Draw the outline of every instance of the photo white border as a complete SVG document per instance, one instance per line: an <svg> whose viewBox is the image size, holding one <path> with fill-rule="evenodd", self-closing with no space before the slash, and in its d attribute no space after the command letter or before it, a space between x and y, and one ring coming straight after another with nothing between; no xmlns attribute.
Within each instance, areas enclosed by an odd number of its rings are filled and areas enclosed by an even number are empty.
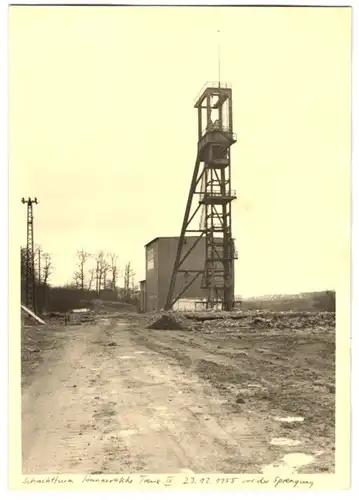
<svg viewBox="0 0 359 500"><path fill-rule="evenodd" d="M0 0L0 82L1 88L0 117L0 203L1 258L2 264L0 279L3 285L0 289L0 319L2 327L0 355L2 394L6 409L1 412L1 422L4 435L0 448L0 463L2 472L0 490L3 499L14 495L17 499L27 495L34 499L42 496L51 497L81 495L86 499L90 495L102 495L100 491L43 492L35 491L8 491L8 404L8 339L6 333L8 329L8 294L4 284L8 281L8 156L7 145L7 111L8 107L7 70L7 22L9 1ZM354 257L359 254L358 232L359 234L357 192L359 175L357 171L358 166L357 141L359 132L358 125L358 90L359 86L358 71L358 16L355 7L359 6L359 2L329 1L322 2L296 1L257 1L237 2L229 0L222 2L196 0L198 1L170 1L142 2L126 1L121 3L128 5L246 5L337 6L353 6L353 73L352 86L353 97L352 116L353 123L352 136L353 140L352 173L352 219L353 223L352 240L352 369L351 380L359 380L358 340L359 330L358 307L358 266ZM118 495L135 497L145 495L148 499L164 495L174 498L182 498L183 494L191 498L206 497L228 497L228 495L243 495L247 498L253 498L258 495L265 495L267 499L272 495L298 496L299 491L250 491L246 490L230 491L221 490L215 491L198 491L194 490L182 491L167 490L163 491L107 491L106 494L118 499ZM351 496L359 492L358 429L359 415L355 396L359 391L354 389L352 393L352 487L351 491L313 491L305 490L305 495L327 498L330 494ZM105 4L118 5L122 2L108 2L89 0L61 2L65 4ZM59 4L60 2L27 0L22 2L11 2L11 4Z"/></svg>

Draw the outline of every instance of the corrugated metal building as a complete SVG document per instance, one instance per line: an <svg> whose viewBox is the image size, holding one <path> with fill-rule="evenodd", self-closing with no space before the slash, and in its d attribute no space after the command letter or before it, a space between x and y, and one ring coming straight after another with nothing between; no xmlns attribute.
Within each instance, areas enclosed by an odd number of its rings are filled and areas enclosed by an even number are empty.
<svg viewBox="0 0 359 500"><path fill-rule="evenodd" d="M157 237L145 245L146 253L146 262L145 307L146 311L158 310L164 308L171 278L178 245L179 237ZM203 270L205 259L205 238L203 237L197 244L193 250L185 260L183 267L190 271ZM206 296L205 290L201 289L202 276L200 275L185 292L184 297L200 299ZM184 272L176 279L176 286L174 292L175 297L183 288L185 283L189 281L193 275L186 276ZM195 236L186 238L182 256L191 247L198 236Z"/></svg>

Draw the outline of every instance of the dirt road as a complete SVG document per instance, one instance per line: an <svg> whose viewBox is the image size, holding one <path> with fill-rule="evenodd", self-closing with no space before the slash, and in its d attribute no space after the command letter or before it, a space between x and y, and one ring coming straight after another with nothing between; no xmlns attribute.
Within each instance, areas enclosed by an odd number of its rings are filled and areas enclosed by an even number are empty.
<svg viewBox="0 0 359 500"><path fill-rule="evenodd" d="M145 330L137 319L101 318L96 325L57 327L28 327L23 334L22 363L22 438L23 474L58 473L259 473L275 466L297 467L301 472L334 472L334 332L313 333L271 332L258 333L234 331L209 335L204 333Z"/></svg>

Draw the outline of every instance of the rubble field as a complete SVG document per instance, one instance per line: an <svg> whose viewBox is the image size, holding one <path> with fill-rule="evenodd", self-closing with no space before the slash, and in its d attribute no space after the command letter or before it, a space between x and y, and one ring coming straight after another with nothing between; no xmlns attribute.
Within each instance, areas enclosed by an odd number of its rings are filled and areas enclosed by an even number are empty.
<svg viewBox="0 0 359 500"><path fill-rule="evenodd" d="M196 473L261 473L269 466L281 466L286 458L304 457L304 461L294 470L301 473L333 473L335 465L335 313L289 311L285 312L261 311L163 313L147 314L103 310L79 315L81 319L64 324L62 317L53 317L49 324L22 327L22 404L23 426L23 470L29 473L165 473L189 471Z"/></svg>
<svg viewBox="0 0 359 500"><path fill-rule="evenodd" d="M301 442L300 450L317 448L321 452L315 466L308 466L307 470L319 472L333 471L335 443L335 312L276 311L248 310L235 312L197 312L169 313L165 312L145 315L140 321L146 325L148 334L142 336L142 340L153 349L177 360L211 383L227 398L235 411L258 413L270 428L274 417L290 419L281 423L282 436ZM171 318L172 322L182 325L176 330L156 330L158 324L169 319L162 318ZM296 418L303 419L300 423Z"/></svg>
<svg viewBox="0 0 359 500"><path fill-rule="evenodd" d="M307 328L323 329L325 330L329 327L335 328L335 313L331 312L306 312L290 311L280 312L276 311L250 310L249 311L233 312L204 311L198 312L159 312L145 315L144 321L148 329L161 329L205 331L209 333L225 329L242 328L285 329L289 328L295 331Z"/></svg>

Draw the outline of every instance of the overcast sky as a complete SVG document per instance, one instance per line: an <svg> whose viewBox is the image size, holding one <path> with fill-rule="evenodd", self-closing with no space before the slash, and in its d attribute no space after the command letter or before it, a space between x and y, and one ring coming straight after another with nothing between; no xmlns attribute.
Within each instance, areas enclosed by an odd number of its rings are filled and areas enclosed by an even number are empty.
<svg viewBox="0 0 359 500"><path fill-rule="evenodd" d="M19 221L16 231L23 245L26 241L25 208L20 202L21 196L37 196L40 202L35 208L35 240L53 257L55 268L51 282L58 284L70 281L75 265L76 250L117 252L121 266L131 259L139 280L144 278L144 245L154 237L179 235L196 154L197 126L194 99L206 80L217 80L217 29L221 31L221 79L232 84L234 128L239 140L232 150L232 186L239 198L233 205L233 232L239 253L236 269L236 294L251 295L305 291L335 288L349 255L350 165L350 10L342 8L183 8L59 7L11 7L9 30L9 132L10 180L14 203L11 208Z"/></svg>

